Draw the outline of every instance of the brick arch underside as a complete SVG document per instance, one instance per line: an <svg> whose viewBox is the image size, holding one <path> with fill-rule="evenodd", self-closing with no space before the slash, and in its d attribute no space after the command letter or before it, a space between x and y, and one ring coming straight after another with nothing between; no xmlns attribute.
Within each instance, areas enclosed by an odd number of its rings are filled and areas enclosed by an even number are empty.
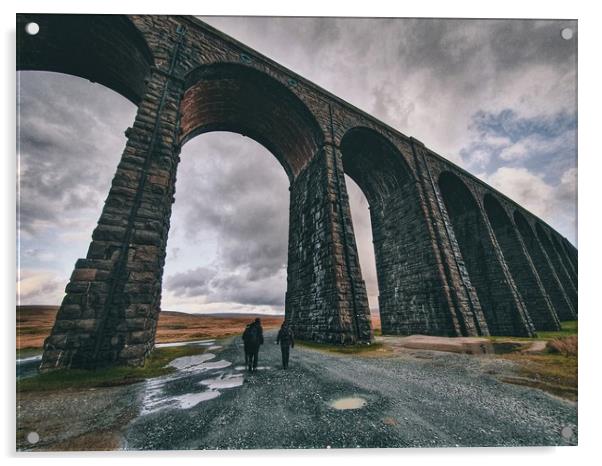
<svg viewBox="0 0 602 466"><path fill-rule="evenodd" d="M471 283L475 288L491 334L496 335L524 335L524 330L515 303L511 302L509 297L507 280L495 252L495 247L491 240L486 224L475 198L462 180L451 172L443 172L439 177L438 185L444 200L445 205L452 224L453 231L459 246Z"/></svg>
<svg viewBox="0 0 602 466"><path fill-rule="evenodd" d="M152 55L143 36L127 17L120 15L63 15L41 14L19 14L17 18L17 70L50 71L73 75L99 83L122 95L135 104L139 104L145 91L146 83L153 61ZM30 22L36 22L40 28L39 33L33 36L25 33L25 25Z"/></svg>
<svg viewBox="0 0 602 466"><path fill-rule="evenodd" d="M503 255L531 318L536 330L545 331L555 331L560 329L559 321L532 261L525 249L517 231L510 218L498 200L489 193L484 196L484 207Z"/></svg>
<svg viewBox="0 0 602 466"><path fill-rule="evenodd" d="M379 293L379 310L383 334L448 334L452 328L450 315L438 276L428 230L414 179L403 157L394 146L380 135L366 128L354 128L346 133L341 142L341 148L344 171L357 183L369 202Z"/></svg>
<svg viewBox="0 0 602 466"><path fill-rule="evenodd" d="M278 160L284 168L291 182L301 173L322 146L323 140L322 132L311 112L292 92L279 82L265 74L242 65L226 64L205 65L190 74L187 80L187 87L181 105L181 145L198 134L213 131L231 131L250 137L266 147Z"/></svg>

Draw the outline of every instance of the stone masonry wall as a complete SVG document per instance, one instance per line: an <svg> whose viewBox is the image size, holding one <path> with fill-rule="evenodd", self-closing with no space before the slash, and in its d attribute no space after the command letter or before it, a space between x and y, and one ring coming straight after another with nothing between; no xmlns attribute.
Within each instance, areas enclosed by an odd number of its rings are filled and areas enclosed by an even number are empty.
<svg viewBox="0 0 602 466"><path fill-rule="evenodd" d="M517 228L544 287L557 315L560 320L573 320L575 313L574 309L543 247L537 238L532 228L522 214L516 212L514 215L514 221Z"/></svg>
<svg viewBox="0 0 602 466"><path fill-rule="evenodd" d="M560 330L560 322L535 269L514 226L499 202L489 195L485 197L484 207L506 263L509 268L524 303L528 310L536 330L547 331L555 331Z"/></svg>
<svg viewBox="0 0 602 466"><path fill-rule="evenodd" d="M452 221L454 233L460 247L470 278L476 289L491 335L514 335L531 336L534 330L530 321L525 318L524 304L509 280L499 259L496 248L491 242L490 233L484 220L483 215L472 195L460 179L445 172L439 179L439 185L449 214Z"/></svg>

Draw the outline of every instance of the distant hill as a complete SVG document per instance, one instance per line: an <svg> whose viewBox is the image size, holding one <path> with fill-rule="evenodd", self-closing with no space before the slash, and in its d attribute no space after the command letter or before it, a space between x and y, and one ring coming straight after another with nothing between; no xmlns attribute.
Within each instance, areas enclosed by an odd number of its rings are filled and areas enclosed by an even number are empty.
<svg viewBox="0 0 602 466"><path fill-rule="evenodd" d="M161 343L208 338L218 338L242 333L245 325L257 317L261 318L263 327L267 329L276 328L280 326L285 316L278 316L254 314L230 313L225 312L214 314L192 314L174 311L162 311L159 318L156 341ZM59 306L32 305L16 306L17 349L41 347L45 338L50 334Z"/></svg>

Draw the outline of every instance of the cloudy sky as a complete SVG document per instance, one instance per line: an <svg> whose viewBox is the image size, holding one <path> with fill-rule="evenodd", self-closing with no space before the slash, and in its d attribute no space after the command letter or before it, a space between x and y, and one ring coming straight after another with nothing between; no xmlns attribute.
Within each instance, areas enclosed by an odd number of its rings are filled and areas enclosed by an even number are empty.
<svg viewBox="0 0 602 466"><path fill-rule="evenodd" d="M445 157L472 172L547 221L575 244L576 240L576 47L576 22L563 21L406 20L212 17L204 20L405 133L414 136ZM169 241L163 293L163 308L191 312L237 311L282 312L286 279L288 180L282 168L268 151L250 139L231 133L210 133L193 139L183 148ZM136 109L128 100L101 86L75 77L50 73L22 72L18 73L20 145L20 300L22 304L59 304L76 258L84 257L125 142L123 131L132 123ZM377 306L377 290L367 202L353 182L347 178L363 272L373 308ZM561 29L571 27L575 34L571 40L561 38Z"/></svg>

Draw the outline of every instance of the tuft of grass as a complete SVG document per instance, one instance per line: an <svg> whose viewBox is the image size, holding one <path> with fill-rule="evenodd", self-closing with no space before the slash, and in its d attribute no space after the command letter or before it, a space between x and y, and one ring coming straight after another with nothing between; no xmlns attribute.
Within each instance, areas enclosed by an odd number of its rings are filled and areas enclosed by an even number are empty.
<svg viewBox="0 0 602 466"><path fill-rule="evenodd" d="M578 356L578 341L576 335L571 335L571 336L553 339L547 342L546 347L548 352L554 354L561 354L565 356Z"/></svg>
<svg viewBox="0 0 602 466"><path fill-rule="evenodd" d="M561 324L561 331L541 332L537 332L538 339L548 340L576 335L578 334L578 321L562 321Z"/></svg>
<svg viewBox="0 0 602 466"><path fill-rule="evenodd" d="M309 341L295 340L295 343L308 348L315 349L332 353L343 354L367 354L375 352L381 352L385 351L384 347L382 343L376 343L356 345L336 345L320 343Z"/></svg>
<svg viewBox="0 0 602 466"><path fill-rule="evenodd" d="M73 369L59 370L43 373L17 381L17 392L22 393L26 392L92 388L93 387L104 387L131 384L172 372L176 369L166 366L171 360L184 356L188 356L202 353L205 348L181 346L183 347L155 348L151 354L146 360L144 366L138 367L121 366L90 370Z"/></svg>
<svg viewBox="0 0 602 466"><path fill-rule="evenodd" d="M528 354L515 353L506 355L502 357L518 362L521 365L518 373L519 377L503 377L502 380L506 382L538 388L553 394L573 401L577 401L578 387L577 357L558 354L543 353L537 354Z"/></svg>

